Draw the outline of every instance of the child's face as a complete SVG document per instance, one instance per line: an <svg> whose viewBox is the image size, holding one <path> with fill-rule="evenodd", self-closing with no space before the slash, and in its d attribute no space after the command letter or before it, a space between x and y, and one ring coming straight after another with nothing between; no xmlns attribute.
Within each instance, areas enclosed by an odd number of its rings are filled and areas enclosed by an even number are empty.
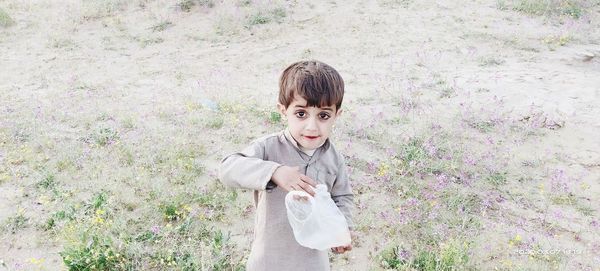
<svg viewBox="0 0 600 271"><path fill-rule="evenodd" d="M282 104L277 104L280 111L287 119L289 131L298 144L307 149L315 149L325 142L325 141L330 135L332 127L337 117L341 114L342 110L336 110L336 106L334 105L327 107L307 107L307 101L298 95L295 95L295 97L291 104L286 109Z"/></svg>

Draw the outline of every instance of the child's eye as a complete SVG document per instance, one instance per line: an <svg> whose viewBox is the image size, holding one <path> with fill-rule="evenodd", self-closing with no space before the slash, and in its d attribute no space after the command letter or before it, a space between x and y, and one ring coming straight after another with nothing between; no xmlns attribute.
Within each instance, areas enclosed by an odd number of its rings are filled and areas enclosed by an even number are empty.
<svg viewBox="0 0 600 271"><path fill-rule="evenodd" d="M320 113L319 115L321 119L326 120L330 118L330 115L327 113Z"/></svg>
<svg viewBox="0 0 600 271"><path fill-rule="evenodd" d="M302 111L298 111L300 112L296 112L296 116L300 118L304 118L306 115L306 113Z"/></svg>

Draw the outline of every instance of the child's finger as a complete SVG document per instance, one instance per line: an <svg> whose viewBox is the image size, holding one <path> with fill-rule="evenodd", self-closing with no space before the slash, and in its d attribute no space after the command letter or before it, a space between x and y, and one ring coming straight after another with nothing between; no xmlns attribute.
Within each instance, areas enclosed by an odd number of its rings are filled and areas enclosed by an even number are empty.
<svg viewBox="0 0 600 271"><path fill-rule="evenodd" d="M298 185L306 192L312 196L316 195L315 194L314 189L312 189L312 188L309 184L302 182L301 181Z"/></svg>
<svg viewBox="0 0 600 271"><path fill-rule="evenodd" d="M300 179L306 183L307 183L312 186L314 187L318 184L316 182L309 177L305 175L301 174L300 175Z"/></svg>

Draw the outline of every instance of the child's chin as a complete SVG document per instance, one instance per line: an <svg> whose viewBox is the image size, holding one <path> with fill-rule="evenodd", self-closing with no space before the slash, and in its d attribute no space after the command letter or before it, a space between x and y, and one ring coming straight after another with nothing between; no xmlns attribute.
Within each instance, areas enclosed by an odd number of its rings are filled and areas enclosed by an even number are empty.
<svg viewBox="0 0 600 271"><path fill-rule="evenodd" d="M307 148L308 149L315 149L321 145L321 141L319 140L312 140L314 141L307 142L306 141L304 145L303 143L303 147Z"/></svg>

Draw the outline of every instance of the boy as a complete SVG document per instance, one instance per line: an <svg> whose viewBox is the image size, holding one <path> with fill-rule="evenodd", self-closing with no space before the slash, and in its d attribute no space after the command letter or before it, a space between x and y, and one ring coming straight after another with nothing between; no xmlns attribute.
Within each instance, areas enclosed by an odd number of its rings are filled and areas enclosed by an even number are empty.
<svg viewBox="0 0 600 271"><path fill-rule="evenodd" d="M342 112L341 107L344 91L344 83L337 71L328 65L318 61L302 61L290 65L281 75L279 86L278 110L287 120L287 127L284 131L257 139L248 147L241 152L232 154L223 159L219 172L219 178L227 186L254 190L254 198L256 214L253 244L246 268L250 271L261 270L313 270L317 271L330 269L327 251L320 251L300 246L295 239L287 217L284 199L289 190L302 190L314 196L313 188L319 183L325 184L332 198L344 215L351 229L353 225L351 214L353 206L353 195L345 168L344 160L328 139L335 121ZM341 247L331 248L334 253L343 253L352 249L351 243Z"/></svg>

